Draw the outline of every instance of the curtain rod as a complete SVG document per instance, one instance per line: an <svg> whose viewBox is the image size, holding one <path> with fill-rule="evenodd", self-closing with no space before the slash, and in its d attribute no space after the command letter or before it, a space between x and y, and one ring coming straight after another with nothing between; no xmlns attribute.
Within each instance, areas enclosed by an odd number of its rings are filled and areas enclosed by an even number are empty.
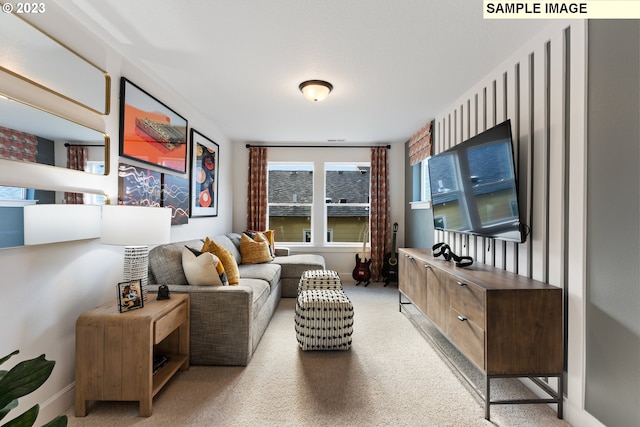
<svg viewBox="0 0 640 427"><path fill-rule="evenodd" d="M267 144L263 145L258 145L246 144L246 148L256 147L275 148L384 148L391 149L391 144L383 145L369 145L371 146L363 145L271 145Z"/></svg>
<svg viewBox="0 0 640 427"><path fill-rule="evenodd" d="M77 144L65 143L64 146L67 147L76 146L95 147L104 147L104 144Z"/></svg>

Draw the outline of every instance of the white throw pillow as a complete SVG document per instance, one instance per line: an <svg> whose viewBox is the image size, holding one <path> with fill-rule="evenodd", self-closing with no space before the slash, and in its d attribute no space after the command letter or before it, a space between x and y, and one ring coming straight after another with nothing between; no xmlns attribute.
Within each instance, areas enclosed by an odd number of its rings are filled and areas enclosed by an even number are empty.
<svg viewBox="0 0 640 427"><path fill-rule="evenodd" d="M218 257L208 252L204 252L197 256L189 248L185 247L182 253L182 264L185 275L189 284L197 286L222 286L224 285L218 272L217 266L220 261Z"/></svg>

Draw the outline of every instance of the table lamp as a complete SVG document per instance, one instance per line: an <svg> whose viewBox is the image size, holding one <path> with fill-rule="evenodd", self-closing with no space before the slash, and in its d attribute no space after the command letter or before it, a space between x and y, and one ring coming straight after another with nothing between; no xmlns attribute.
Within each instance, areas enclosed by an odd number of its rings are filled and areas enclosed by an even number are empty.
<svg viewBox="0 0 640 427"><path fill-rule="evenodd" d="M105 244L125 246L124 269L124 281L140 280L143 300L147 299L148 271L148 245L156 245L170 242L171 208L148 207L117 205L105 205L102 210L101 233L101 243Z"/></svg>

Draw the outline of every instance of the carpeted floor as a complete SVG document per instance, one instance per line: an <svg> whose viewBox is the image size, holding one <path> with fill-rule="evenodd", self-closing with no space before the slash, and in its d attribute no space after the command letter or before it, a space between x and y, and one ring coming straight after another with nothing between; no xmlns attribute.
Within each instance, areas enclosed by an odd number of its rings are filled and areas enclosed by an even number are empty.
<svg viewBox="0 0 640 427"><path fill-rule="evenodd" d="M146 418L138 417L138 402L95 402L90 405L88 417L76 418L71 407L67 413L70 426L112 427L117 426L443 426L569 426L557 417L555 411L546 405L515 405L491 406L491 421L484 420L484 405L477 395L440 356L404 313L399 313L397 286L383 287L381 283L373 283L367 287L345 284L345 290L354 305L355 317L353 343L350 350L331 352L302 352L297 343L293 324L295 299L282 300L248 367L193 366L186 372L179 372L153 400L153 416ZM518 398L531 393L516 380L492 381L492 393Z"/></svg>

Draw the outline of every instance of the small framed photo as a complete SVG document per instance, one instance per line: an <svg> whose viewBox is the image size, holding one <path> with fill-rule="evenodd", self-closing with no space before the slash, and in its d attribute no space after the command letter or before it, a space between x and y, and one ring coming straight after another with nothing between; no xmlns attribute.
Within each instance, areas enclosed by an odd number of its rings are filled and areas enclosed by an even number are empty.
<svg viewBox="0 0 640 427"><path fill-rule="evenodd" d="M132 280L134 281L121 282L117 284L118 303L119 311L124 312L144 307L143 306L143 301L141 289L141 280Z"/></svg>

